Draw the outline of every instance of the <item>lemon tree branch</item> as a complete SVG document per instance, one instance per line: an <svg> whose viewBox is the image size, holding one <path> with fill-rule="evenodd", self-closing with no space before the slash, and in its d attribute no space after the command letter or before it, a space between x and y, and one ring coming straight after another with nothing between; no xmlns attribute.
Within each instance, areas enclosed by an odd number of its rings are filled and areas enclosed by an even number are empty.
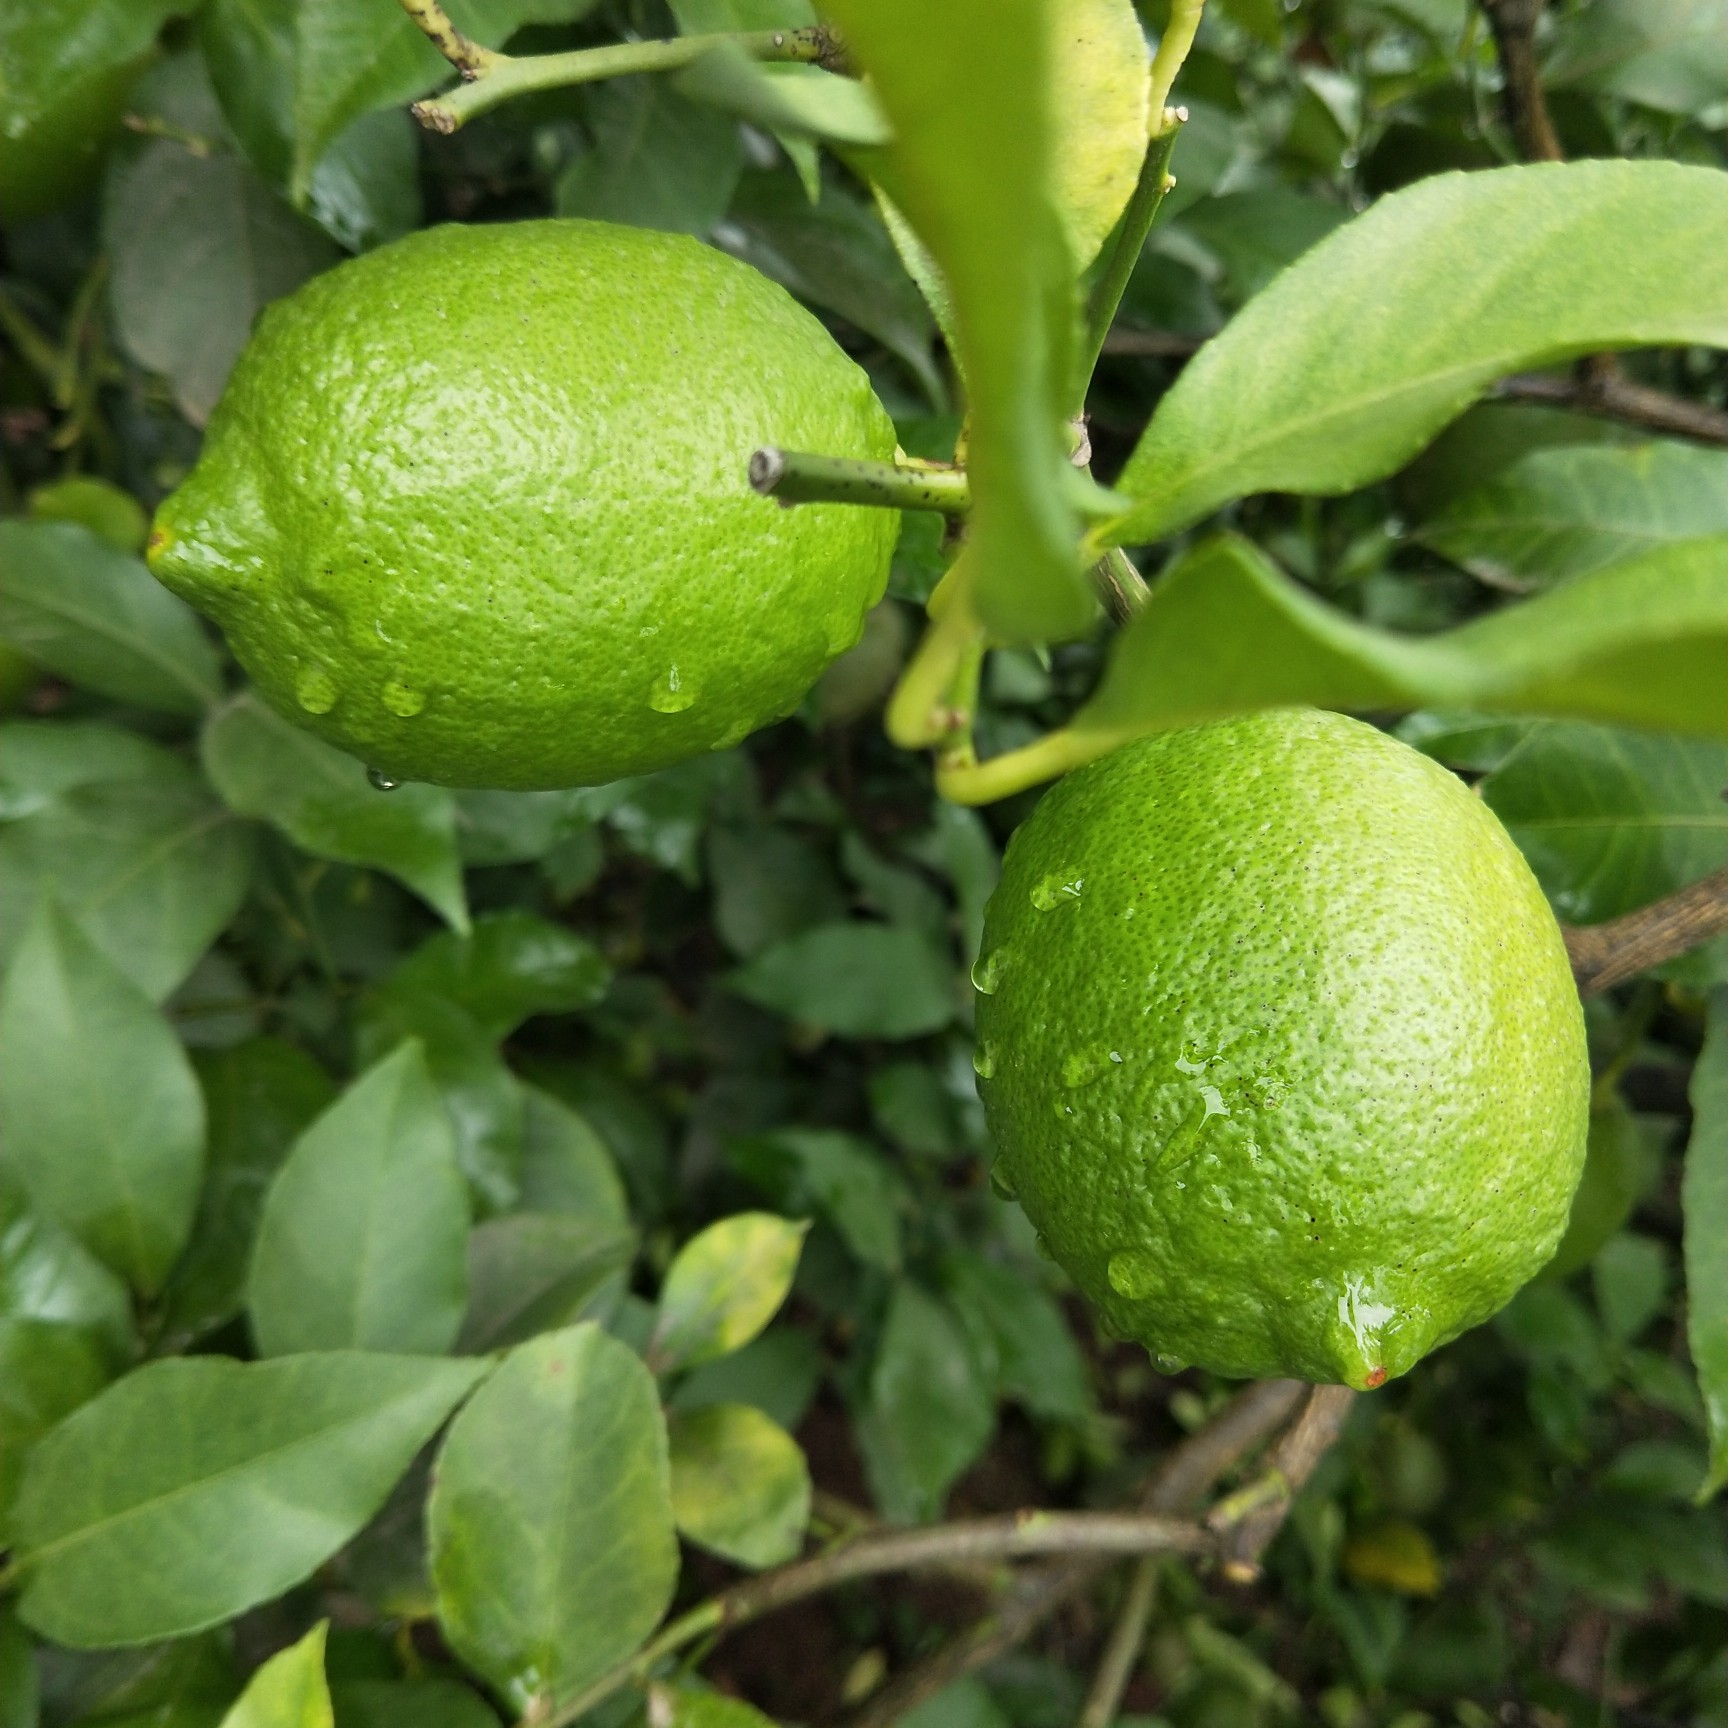
<svg viewBox="0 0 1728 1728"><path fill-rule="evenodd" d="M842 503L960 514L970 507L970 490L966 474L957 468L907 463L888 463L826 456L765 447L752 454L747 471L751 486L758 492L788 505L817 502Z"/></svg>
<svg viewBox="0 0 1728 1728"><path fill-rule="evenodd" d="M1670 959L1678 957L1728 929L1728 872L1725 868L1654 903L1602 924L1563 927L1567 949L1580 994L1587 997L1600 993Z"/></svg>
<svg viewBox="0 0 1728 1728"><path fill-rule="evenodd" d="M404 6L468 81L443 95L414 104L411 111L425 127L448 135L462 124L516 97L626 75L680 70L721 44L731 44L756 60L821 65L831 69L844 62L844 50L834 31L823 25L759 32L708 34L622 43L545 55L514 57L479 48L455 30L434 0L401 0ZM458 59L464 44L469 52L486 57L480 62ZM442 19L456 50L447 46L436 20ZM435 14L430 29L420 13Z"/></svg>

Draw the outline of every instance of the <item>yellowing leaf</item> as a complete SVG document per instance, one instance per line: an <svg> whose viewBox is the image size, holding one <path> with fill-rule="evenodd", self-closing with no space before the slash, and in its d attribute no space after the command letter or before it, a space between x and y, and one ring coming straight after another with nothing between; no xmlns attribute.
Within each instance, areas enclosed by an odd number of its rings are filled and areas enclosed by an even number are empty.
<svg viewBox="0 0 1728 1728"><path fill-rule="evenodd" d="M1402 1594L1430 1597L1439 1591L1442 1580L1442 1565L1430 1540L1420 1528L1404 1520L1384 1520L1351 1537L1342 1555L1343 1568L1354 1580Z"/></svg>
<svg viewBox="0 0 1728 1728"><path fill-rule="evenodd" d="M1046 14L1053 33L1052 50L1055 198L1074 262L1082 270L1095 258L1133 193L1147 148L1150 125L1150 57L1140 22L1130 0L1065 0Z"/></svg>

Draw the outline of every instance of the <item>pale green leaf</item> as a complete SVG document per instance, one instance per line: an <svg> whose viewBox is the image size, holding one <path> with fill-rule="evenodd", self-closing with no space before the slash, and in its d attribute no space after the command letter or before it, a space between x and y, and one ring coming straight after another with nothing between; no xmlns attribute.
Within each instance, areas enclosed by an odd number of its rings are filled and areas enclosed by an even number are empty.
<svg viewBox="0 0 1728 1728"><path fill-rule="evenodd" d="M1728 989L1719 989L1711 997L1706 1038L1695 1068L1692 1083L1693 1133L1687 1150L1682 1195L1684 1213L1688 1342L1707 1412L1711 1442L1710 1466L1699 1498L1708 1498L1728 1482L1728 1282L1722 1275L1728 1260Z"/></svg>
<svg viewBox="0 0 1728 1728"><path fill-rule="evenodd" d="M606 1320L624 1292L625 1275L635 1252L635 1232L603 1217L523 1212L483 1222L470 1233L468 1248L468 1307L456 1348L461 1354L481 1354L501 1349L553 1329L567 1327L583 1319Z"/></svg>
<svg viewBox="0 0 1728 1728"><path fill-rule="evenodd" d="M765 1213L745 1213L718 1221L682 1247L663 1282L650 1358L661 1371L695 1366L736 1350L756 1336L779 1309L790 1289L807 1226Z"/></svg>
<svg viewBox="0 0 1728 1728"><path fill-rule="evenodd" d="M324 1658L327 1624L322 1622L298 1642L270 1659L253 1675L241 1697L223 1718L221 1728L333 1728L334 1716L324 1669Z"/></svg>
<svg viewBox="0 0 1728 1728"><path fill-rule="evenodd" d="M486 1370L482 1363L337 1352L246 1364L209 1356L160 1361L137 1370L76 1412L39 1445L30 1461L11 1525L23 1578L22 1617L45 1637L78 1648L173 1638L218 1623L276 1596L310 1574L368 1521L421 1446Z"/></svg>
<svg viewBox="0 0 1728 1728"><path fill-rule="evenodd" d="M1106 531L1113 542L1147 542L1169 534L1234 498L1265 490L1335 495L1396 470L1500 376L1607 349L1645 345L1728 344L1728 173L1667 162L1588 161L1436 176L1393 194L1309 252L1246 307L1192 362L1163 401L1115 487L1137 503Z"/></svg>
<svg viewBox="0 0 1728 1728"><path fill-rule="evenodd" d="M468 920L455 834L455 809L451 794L443 788L410 784L385 793L372 788L363 765L275 714L254 695L237 696L210 718L202 738L205 770L229 806L241 814L268 820L313 855L384 870L414 891L458 931L467 931Z"/></svg>
<svg viewBox="0 0 1728 1728"><path fill-rule="evenodd" d="M1556 88L1576 87L1621 98L1673 114L1690 114L1728 98L1728 7L1723 0L1596 0L1589 6L1567 13L1543 70L1544 82Z"/></svg>
<svg viewBox="0 0 1728 1728"><path fill-rule="evenodd" d="M205 1127L202 1098L184 1050L159 1012L52 900L44 897L18 947L0 990L0 1115L7 1131L0 1158L41 1209L69 1229L90 1251L145 1293L157 1291L189 1233L198 1197Z"/></svg>
<svg viewBox="0 0 1728 1728"><path fill-rule="evenodd" d="M347 1349L436 1354L449 1350L461 1327L467 1298L466 1253L469 1205L451 1125L418 1043L410 1040L359 1077L300 1137L270 1187L260 1220L248 1285L248 1306L258 1350L265 1356Z"/></svg>
<svg viewBox="0 0 1728 1728"><path fill-rule="evenodd" d="M810 1514L811 1482L803 1453L793 1437L761 1411L748 1404L722 1403L676 1414L669 1424L672 1505L679 1530L689 1539L740 1565L762 1569L794 1558L800 1550Z"/></svg>
<svg viewBox="0 0 1728 1728"><path fill-rule="evenodd" d="M523 1086L524 1114L523 1156L520 1173L520 1205L525 1211L586 1216L621 1227L629 1224L629 1209L623 1183L606 1145L589 1123L570 1106L535 1086Z"/></svg>
<svg viewBox="0 0 1728 1728"><path fill-rule="evenodd" d="M868 164L932 255L947 287L970 410L969 466L975 503L970 530L984 617L1006 639L1056 639L1083 629L1094 609L1076 552L1077 526L1063 475L1067 460L1063 426L1075 313L1074 270L1052 196L1056 143L1050 98L1052 35L1049 0L956 0L936 10L918 0L838 0L831 12L872 81L895 131L895 143Z"/></svg>
<svg viewBox="0 0 1728 1728"><path fill-rule="evenodd" d="M453 1424L440 1452L428 1517L440 1621L453 1650L525 1711L533 1700L565 1697L634 1649L660 1618L671 1599L678 1563L671 1507L665 1429L652 1379L635 1353L588 1322L519 1346Z"/></svg>

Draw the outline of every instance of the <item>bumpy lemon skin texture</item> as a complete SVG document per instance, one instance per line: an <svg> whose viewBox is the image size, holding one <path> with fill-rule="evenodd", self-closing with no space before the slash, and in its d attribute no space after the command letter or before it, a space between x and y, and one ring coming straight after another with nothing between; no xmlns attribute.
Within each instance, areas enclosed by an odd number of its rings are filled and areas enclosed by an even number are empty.
<svg viewBox="0 0 1728 1728"><path fill-rule="evenodd" d="M1582 1014L1558 927L1527 865L1491 811L1443 768L1377 730L1333 713L1281 709L1146 738L1074 773L1050 792L1012 839L986 920L978 972L977 1068L1001 1178L1114 1334L1142 1341L1166 1367L1193 1363L1223 1374L1376 1386L1500 1308L1551 1256L1563 1232L1586 1148L1589 1078Z"/></svg>
<svg viewBox="0 0 1728 1728"><path fill-rule="evenodd" d="M201 462L158 514L149 561L161 581L219 622L238 657L271 704L394 779L521 789L603 783L729 745L793 709L826 664L854 642L885 585L897 513L843 505L782 508L749 489L747 459L762 444L879 460L893 455L894 430L865 377L816 319L759 272L687 237L579 220L427 229L320 276L264 314L213 417Z"/></svg>

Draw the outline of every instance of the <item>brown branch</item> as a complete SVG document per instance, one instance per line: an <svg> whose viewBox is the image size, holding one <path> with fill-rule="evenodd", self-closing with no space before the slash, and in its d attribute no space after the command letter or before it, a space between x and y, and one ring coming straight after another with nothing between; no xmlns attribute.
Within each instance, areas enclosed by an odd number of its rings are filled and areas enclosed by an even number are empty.
<svg viewBox="0 0 1728 1728"><path fill-rule="evenodd" d="M400 0L403 9L439 51L465 78L472 79L504 57L475 42L456 27L438 0Z"/></svg>
<svg viewBox="0 0 1728 1728"><path fill-rule="evenodd" d="M1503 77L1503 105L1507 122L1521 156L1528 162L1565 160L1547 107L1541 83L1534 37L1546 0L1480 0L1495 40Z"/></svg>
<svg viewBox="0 0 1728 1728"><path fill-rule="evenodd" d="M1191 358L1205 342L1206 338L1168 331L1118 327L1109 331L1103 341L1101 352L1107 355L1127 357L1182 359Z"/></svg>
<svg viewBox="0 0 1728 1728"><path fill-rule="evenodd" d="M896 1679L853 1718L848 1728L885 1728L953 1682L979 1669L1031 1635L1038 1627L1096 1581L1109 1564L1089 1556L1041 1568L1023 1576L1008 1599L984 1619ZM1300 1381L1275 1380L1248 1385L1208 1423L1172 1451L1161 1463L1138 1503L1145 1514L1172 1516L1192 1508L1220 1478L1242 1461L1297 1409L1304 1389Z"/></svg>
<svg viewBox="0 0 1728 1728"><path fill-rule="evenodd" d="M1652 904L1610 921L1590 926L1562 926L1567 950L1580 995L1593 996L1682 954L1728 930L1728 869L1724 869Z"/></svg>
<svg viewBox="0 0 1728 1728"><path fill-rule="evenodd" d="M1121 1702L1144 1643L1157 1595L1158 1569L1154 1557L1146 1556L1136 1563L1129 1587L1096 1670L1091 1687L1077 1721L1077 1728L1109 1728L1119 1713Z"/></svg>
<svg viewBox="0 0 1728 1728"><path fill-rule="evenodd" d="M1728 412L1631 381L1618 373L1591 366L1568 377L1540 374L1508 377L1495 388L1498 399L1561 407L1633 425L1648 431L1728 447Z"/></svg>
<svg viewBox="0 0 1728 1728"><path fill-rule="evenodd" d="M1223 1574L1233 1582L1248 1583L1258 1578L1261 1557L1284 1523L1294 1499L1341 1432L1356 1394L1349 1386L1325 1385L1313 1387L1300 1417L1274 1448L1267 1475L1215 1506L1206 1523L1222 1536L1221 1554Z"/></svg>

